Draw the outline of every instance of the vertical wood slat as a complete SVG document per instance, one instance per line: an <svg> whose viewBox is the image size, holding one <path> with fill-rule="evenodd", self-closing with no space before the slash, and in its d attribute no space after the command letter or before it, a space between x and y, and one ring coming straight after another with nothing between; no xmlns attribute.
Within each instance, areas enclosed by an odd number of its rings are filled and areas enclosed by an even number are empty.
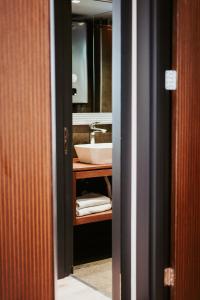
<svg viewBox="0 0 200 300"><path fill-rule="evenodd" d="M50 78L50 44L49 23L50 15L49 0L12 0L0 2L0 173L0 280L0 300L53 300L53 241L51 161Z"/></svg>
<svg viewBox="0 0 200 300"><path fill-rule="evenodd" d="M175 286L172 290L172 299L180 300L193 300L200 299L200 53L200 23L199 19L200 13L200 2L196 0L191 1L187 0L175 0L175 13L174 17L175 21L174 40L174 68L177 69L178 77L177 91L174 93L172 101L173 105L173 194L173 213L172 217L174 226L172 230L173 241L172 246L172 261L176 277Z"/></svg>

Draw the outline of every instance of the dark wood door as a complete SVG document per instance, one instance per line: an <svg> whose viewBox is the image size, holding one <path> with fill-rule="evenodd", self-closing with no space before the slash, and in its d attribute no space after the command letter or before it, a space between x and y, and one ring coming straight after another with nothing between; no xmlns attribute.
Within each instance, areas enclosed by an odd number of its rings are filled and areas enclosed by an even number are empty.
<svg viewBox="0 0 200 300"><path fill-rule="evenodd" d="M172 163L173 167L172 200L173 198L172 215L172 265L175 270L175 285L172 289L172 299L179 300L195 300L200 299L200 0L195 0L191 1L187 0L176 0L174 3L174 33L173 66L177 71L178 76L177 89L173 94L172 100L173 114L173 126L172 130L173 140L173 158Z"/></svg>

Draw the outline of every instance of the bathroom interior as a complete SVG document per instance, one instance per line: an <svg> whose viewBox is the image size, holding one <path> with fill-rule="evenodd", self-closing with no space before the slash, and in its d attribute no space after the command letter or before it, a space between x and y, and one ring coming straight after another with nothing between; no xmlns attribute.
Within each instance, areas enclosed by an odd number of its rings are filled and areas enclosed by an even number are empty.
<svg viewBox="0 0 200 300"><path fill-rule="evenodd" d="M84 0L72 0L72 87L73 127L73 164L72 168L73 172L72 203L73 201L73 276L84 283L110 298L112 298L112 1Z"/></svg>

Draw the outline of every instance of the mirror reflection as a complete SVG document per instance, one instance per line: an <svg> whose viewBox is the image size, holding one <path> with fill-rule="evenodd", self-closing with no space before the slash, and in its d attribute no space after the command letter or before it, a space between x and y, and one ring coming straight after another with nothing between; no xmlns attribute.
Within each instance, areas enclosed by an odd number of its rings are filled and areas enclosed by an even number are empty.
<svg viewBox="0 0 200 300"><path fill-rule="evenodd" d="M96 5L94 0L92 5L90 5L89 1L84 1L78 5L72 3L72 73L73 113L104 112L112 112L112 10L112 4L107 2Z"/></svg>

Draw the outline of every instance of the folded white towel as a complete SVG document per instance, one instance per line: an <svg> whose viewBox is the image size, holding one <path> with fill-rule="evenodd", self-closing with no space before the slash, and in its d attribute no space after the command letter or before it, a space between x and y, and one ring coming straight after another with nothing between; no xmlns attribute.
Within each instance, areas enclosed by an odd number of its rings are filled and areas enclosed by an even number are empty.
<svg viewBox="0 0 200 300"><path fill-rule="evenodd" d="M88 193L82 196L77 197L76 204L77 204L77 208L83 208L97 206L105 204L109 204L111 203L111 199L108 197L101 194L93 193Z"/></svg>
<svg viewBox="0 0 200 300"><path fill-rule="evenodd" d="M99 205L97 206L84 208L80 209L81 208L76 208L76 215L78 216L82 216L91 214L95 213L102 212L109 210L112 208L112 204L111 203L109 204Z"/></svg>

